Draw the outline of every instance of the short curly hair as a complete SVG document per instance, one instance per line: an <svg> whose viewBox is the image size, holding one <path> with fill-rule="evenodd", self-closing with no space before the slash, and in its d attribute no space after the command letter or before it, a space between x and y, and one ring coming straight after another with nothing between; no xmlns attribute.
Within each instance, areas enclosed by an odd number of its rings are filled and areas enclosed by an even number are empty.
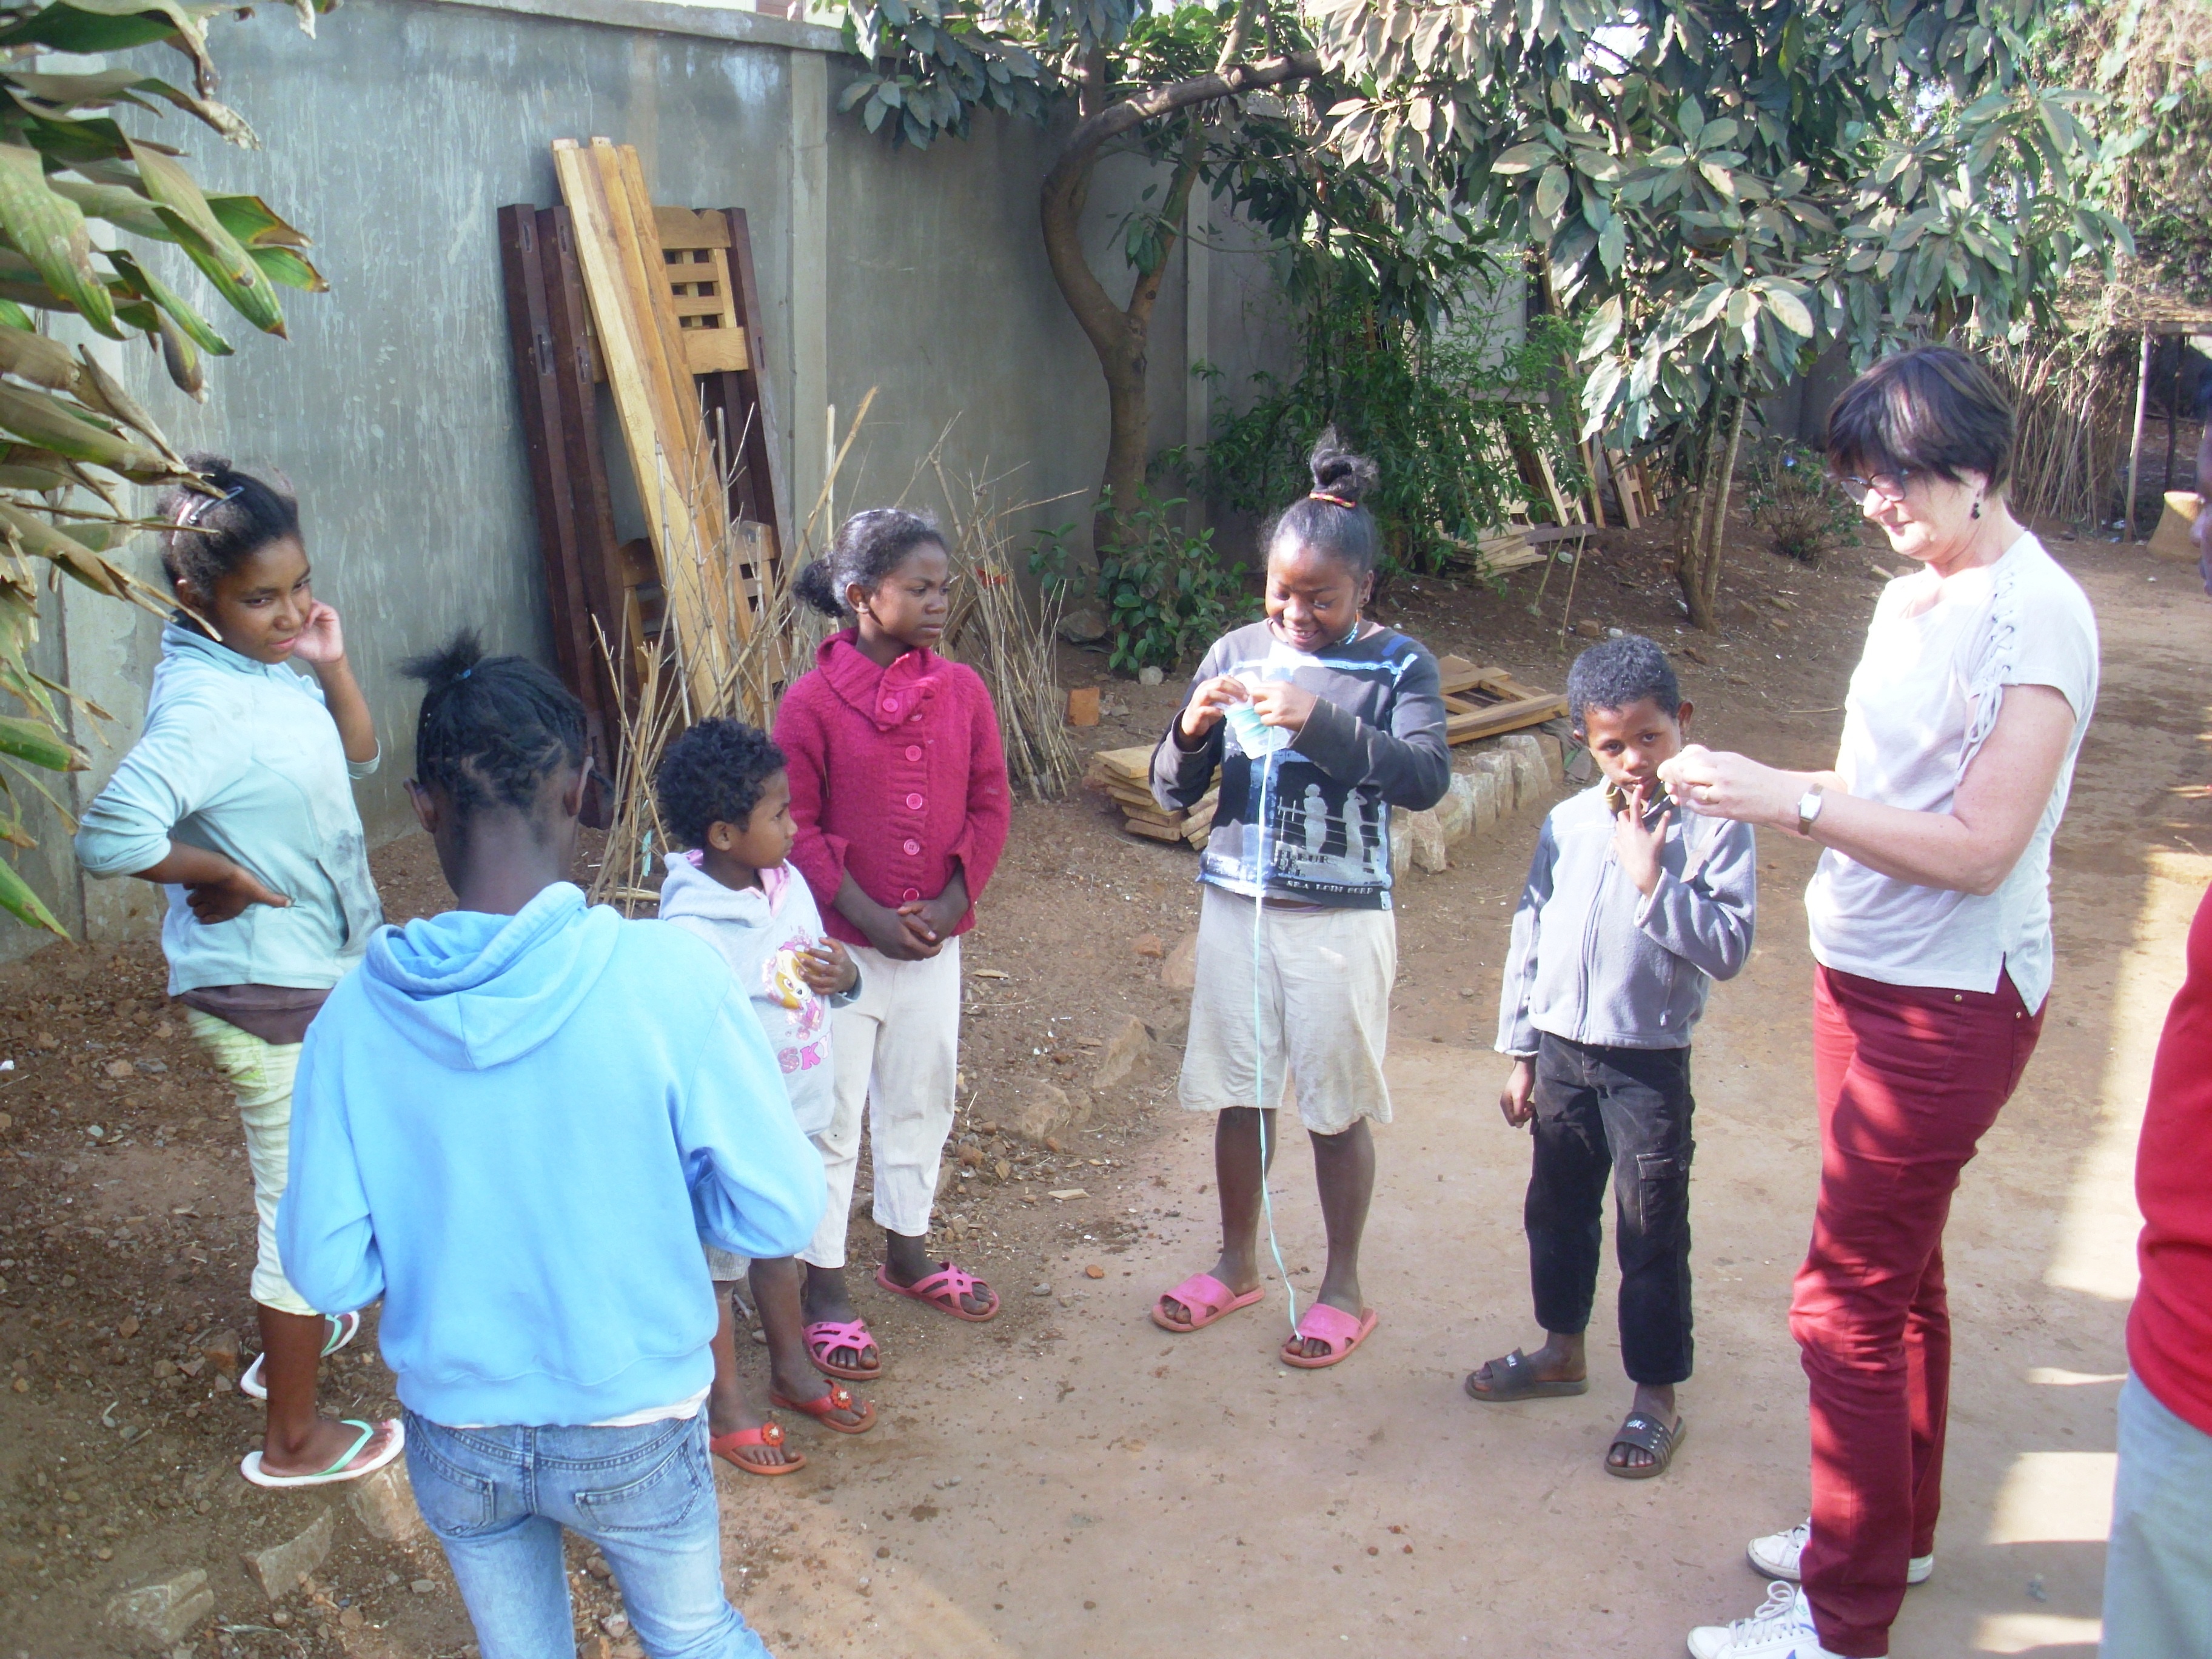
<svg viewBox="0 0 2212 1659"><path fill-rule="evenodd" d="M762 799L767 780L787 767L786 757L764 731L735 720L714 718L695 724L667 748L655 773L655 790L665 829L685 848L702 848L712 824L720 821L744 826Z"/></svg>
<svg viewBox="0 0 2212 1659"><path fill-rule="evenodd" d="M1616 710L1628 708L1649 697L1671 719L1678 714L1682 702L1677 678L1664 650L1650 638L1626 633L1582 651L1569 669L1566 690L1571 726L1576 733L1586 733L1586 711L1591 707Z"/></svg>

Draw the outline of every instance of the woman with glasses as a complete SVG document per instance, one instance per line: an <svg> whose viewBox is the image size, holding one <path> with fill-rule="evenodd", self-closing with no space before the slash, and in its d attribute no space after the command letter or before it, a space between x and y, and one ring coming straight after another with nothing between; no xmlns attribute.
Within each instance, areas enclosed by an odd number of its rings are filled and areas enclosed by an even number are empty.
<svg viewBox="0 0 2212 1659"><path fill-rule="evenodd" d="M1838 757L1831 772L1792 772L1692 745L1662 769L1671 793L1690 810L1806 836L1825 849L1806 896L1814 957L1814 1048L1822 1141L1821 1176L1809 1250L1795 1281L1791 1321L1810 1385L1812 1514L1806 1523L1750 1544L1752 1563L1779 1583L1753 1617L1691 1633L1693 1659L1878 1659L1907 1587L1932 1572L1947 1414L1950 1337L1941 1240L1961 1171L2017 1084L2040 1030L2053 969L2048 857L2099 684L2097 625L2082 590L2010 513L2004 494L2015 433L2010 398L1984 368L1964 353L1931 346L1885 359L1848 386L1830 413L1826 442L1832 472L1914 569L1884 590L1850 684Z"/></svg>

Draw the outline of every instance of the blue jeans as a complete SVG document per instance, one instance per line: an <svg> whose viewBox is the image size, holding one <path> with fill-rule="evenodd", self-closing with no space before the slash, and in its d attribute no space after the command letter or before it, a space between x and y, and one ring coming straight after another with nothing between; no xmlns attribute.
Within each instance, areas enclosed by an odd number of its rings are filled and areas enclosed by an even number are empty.
<svg viewBox="0 0 2212 1659"><path fill-rule="evenodd" d="M2203 1659L2212 1651L2212 1437L2170 1411L2130 1370L2118 1402L2118 1468L2106 1573L2101 1653L2105 1659Z"/></svg>
<svg viewBox="0 0 2212 1659"><path fill-rule="evenodd" d="M406 1413L406 1456L417 1505L448 1557L485 1659L552 1659L576 1652L560 1532L565 1527L596 1545L613 1569L632 1626L653 1659L768 1659L769 1650L726 1599L722 1581L718 1507L703 1412L693 1418L629 1428L507 1426L453 1430Z"/></svg>

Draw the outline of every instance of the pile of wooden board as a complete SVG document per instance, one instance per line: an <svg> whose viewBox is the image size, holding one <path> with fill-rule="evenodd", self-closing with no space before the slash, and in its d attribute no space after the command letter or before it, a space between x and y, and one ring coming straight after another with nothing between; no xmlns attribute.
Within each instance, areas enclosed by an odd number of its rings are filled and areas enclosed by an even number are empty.
<svg viewBox="0 0 2212 1659"><path fill-rule="evenodd" d="M1206 844L1218 796L1218 778L1199 802L1188 811L1170 811L1158 805L1150 787L1151 745L1094 752L1085 784L1107 794L1123 812L1125 829L1143 837L1167 842L1185 842L1201 851Z"/></svg>
<svg viewBox="0 0 2212 1659"><path fill-rule="evenodd" d="M729 678L732 642L745 641L783 537L757 330L761 310L744 211L655 206L635 149L596 138L552 145L562 205L502 208L500 226L511 332L561 672L581 698L604 755L644 655L669 639L693 705L710 708ZM600 451L598 387L608 388L626 460L649 535L626 546L615 544L608 457Z"/></svg>
<svg viewBox="0 0 2212 1659"><path fill-rule="evenodd" d="M1455 745L1534 726L1566 713L1566 698L1526 684L1502 668L1478 666L1462 657L1449 655L1439 659L1441 687L1447 714L1447 742Z"/></svg>

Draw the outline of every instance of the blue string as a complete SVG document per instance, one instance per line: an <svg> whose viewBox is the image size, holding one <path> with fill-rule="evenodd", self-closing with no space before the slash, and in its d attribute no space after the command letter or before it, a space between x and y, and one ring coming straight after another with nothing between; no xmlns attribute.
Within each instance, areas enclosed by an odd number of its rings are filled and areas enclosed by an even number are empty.
<svg viewBox="0 0 2212 1659"><path fill-rule="evenodd" d="M1255 1105L1259 1113L1263 1212L1271 1253L1286 1294L1291 1330L1295 1335L1297 1323L1296 1293L1280 1250L1272 1212L1267 1094L1264 1083L1266 1058L1261 980L1265 893L1268 872L1270 809L1278 750L1271 750L1261 759L1261 781L1255 824L1255 857L1256 870L1253 957Z"/></svg>

